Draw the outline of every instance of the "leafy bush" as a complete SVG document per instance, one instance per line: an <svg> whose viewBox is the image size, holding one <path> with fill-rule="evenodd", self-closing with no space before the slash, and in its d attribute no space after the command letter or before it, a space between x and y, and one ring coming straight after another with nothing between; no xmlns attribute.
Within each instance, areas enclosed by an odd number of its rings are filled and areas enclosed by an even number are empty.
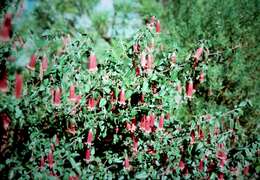
<svg viewBox="0 0 260 180"><path fill-rule="evenodd" d="M151 1L141 1L130 9L134 11L136 6L141 15L156 13L158 17L149 17L136 33L129 39L107 36L108 22L106 13L93 13L94 1L88 6L86 1L67 1L63 4L56 0L51 3L43 1L35 9L26 21L24 16L12 16L12 24L3 23L1 28L6 27L8 33L1 32L2 41L1 48L1 79L0 112L2 133L0 171L4 179L29 179L50 178L75 179L100 178L104 179L121 178L153 179L164 178L192 178L196 179L209 178L258 178L259 168L259 138L257 130L246 131L249 127L257 127L257 99L256 84L251 82L250 72L256 69L255 64L245 64L247 57L256 58L256 54L249 49L254 43L256 35L252 28L239 28L241 21L237 13L244 7L252 7L251 13L255 13L252 3L237 5L233 0L221 5L216 1L191 1L186 4L181 1L166 1L162 3ZM87 31L76 23L78 12L86 13L94 23ZM232 15L217 27L213 24L220 21L214 13L222 12L225 18L230 7L234 7ZM120 8L123 2L115 0L116 13L127 13L127 8ZM17 10L6 7L10 12L19 12L22 6L16 5ZM8 16L3 12L3 22L8 22ZM210 7L212 14L205 12ZM131 7L132 3L127 3L127 7Z"/></svg>

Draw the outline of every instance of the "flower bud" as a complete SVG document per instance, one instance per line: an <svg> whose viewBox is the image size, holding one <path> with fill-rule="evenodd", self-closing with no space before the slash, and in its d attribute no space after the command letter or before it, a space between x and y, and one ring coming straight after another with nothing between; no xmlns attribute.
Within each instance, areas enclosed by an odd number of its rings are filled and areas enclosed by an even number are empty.
<svg viewBox="0 0 260 180"><path fill-rule="evenodd" d="M30 61L28 65L26 67L31 70L35 70L36 61L37 57L33 54L30 59Z"/></svg>
<svg viewBox="0 0 260 180"><path fill-rule="evenodd" d="M159 33L160 33L161 29L160 31L160 21L158 19L156 22L156 32Z"/></svg>
<svg viewBox="0 0 260 180"><path fill-rule="evenodd" d="M17 99L21 98L23 89L23 76L20 74L16 73L15 78L16 78L15 81L15 95Z"/></svg>
<svg viewBox="0 0 260 180"><path fill-rule="evenodd" d="M125 94L124 90L121 90L119 94L119 104L123 105L127 103L124 101L126 101L125 98Z"/></svg>
<svg viewBox="0 0 260 180"><path fill-rule="evenodd" d="M44 56L42 59L42 64L41 62L42 70L43 72L47 71L48 67L48 61L47 57Z"/></svg>
<svg viewBox="0 0 260 180"><path fill-rule="evenodd" d="M55 106L59 106L61 103L61 89L60 88L56 88L58 89L54 90L53 97L53 103Z"/></svg>
<svg viewBox="0 0 260 180"><path fill-rule="evenodd" d="M94 98L90 97L92 98L89 98L88 102L88 106L89 110L92 110L90 111L94 110L95 106L95 102Z"/></svg>
<svg viewBox="0 0 260 180"><path fill-rule="evenodd" d="M164 123L164 115L161 115L160 119L159 120L159 127L157 128L162 129L163 129Z"/></svg>
<svg viewBox="0 0 260 180"><path fill-rule="evenodd" d="M90 145L91 145L93 139L93 135L91 130L89 130L87 140L87 144Z"/></svg>
<svg viewBox="0 0 260 180"><path fill-rule="evenodd" d="M186 96L190 99L191 99L193 92L193 83L191 79L187 84L186 87Z"/></svg>
<svg viewBox="0 0 260 180"><path fill-rule="evenodd" d="M52 169L53 167L54 162L53 161L53 154L51 149L50 151L47 158L48 158L48 160L49 168Z"/></svg>
<svg viewBox="0 0 260 180"><path fill-rule="evenodd" d="M0 79L0 91L5 93L6 92L8 91L8 77L6 69L4 69L1 74Z"/></svg>
<svg viewBox="0 0 260 180"><path fill-rule="evenodd" d="M91 152L89 148L87 148L85 152L85 159L86 161L90 161L91 156Z"/></svg>
<svg viewBox="0 0 260 180"><path fill-rule="evenodd" d="M88 69L90 72L96 72L97 70L97 66L96 57L94 53L91 53L89 58L89 62Z"/></svg>

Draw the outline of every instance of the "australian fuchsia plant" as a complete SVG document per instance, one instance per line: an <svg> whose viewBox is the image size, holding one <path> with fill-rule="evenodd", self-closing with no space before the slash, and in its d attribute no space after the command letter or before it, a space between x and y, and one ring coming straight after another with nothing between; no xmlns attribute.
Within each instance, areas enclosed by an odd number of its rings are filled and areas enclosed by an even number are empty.
<svg viewBox="0 0 260 180"><path fill-rule="evenodd" d="M1 150L0 173L3 179L88 179L129 179L133 178L140 179L230 179L243 178L247 179L256 178L259 170L259 143L252 141L248 142L244 139L246 135L241 126L239 120L248 104L244 102L234 107L224 106L215 99L216 92L212 90L215 82L210 81L210 67L216 65L214 59L208 55L206 49L210 49L206 41L197 46L192 46L189 50L176 49L177 42L169 42L170 36L165 33L164 22L153 16L144 27L137 32L132 39L123 41L112 41L111 48L102 53L97 50L95 42L89 35L77 33L68 35L61 34L46 34L29 41L24 35L20 37L23 42L35 41L34 45L33 54L22 56L25 63L19 63L19 57L13 61L5 59L1 60L0 95ZM0 37L7 47L17 54L21 54L29 51L28 42L18 48L13 47L19 32L11 36L12 24L12 18L11 14L5 14L0 32Z"/></svg>

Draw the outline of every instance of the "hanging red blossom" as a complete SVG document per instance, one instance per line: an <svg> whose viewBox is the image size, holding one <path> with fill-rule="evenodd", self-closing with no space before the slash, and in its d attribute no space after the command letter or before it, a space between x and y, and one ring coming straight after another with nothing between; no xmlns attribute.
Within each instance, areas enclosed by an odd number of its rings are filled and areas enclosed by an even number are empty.
<svg viewBox="0 0 260 180"><path fill-rule="evenodd" d="M183 170L185 167L185 163L181 160L180 159L179 166L180 170Z"/></svg>
<svg viewBox="0 0 260 180"><path fill-rule="evenodd" d="M7 131L11 122L11 121L9 117L6 113L1 113L0 116L1 122L3 125L4 130Z"/></svg>
<svg viewBox="0 0 260 180"><path fill-rule="evenodd" d="M51 149L50 151L47 158L48 158L48 160L49 168L52 169L53 167L54 162L53 157L53 153Z"/></svg>
<svg viewBox="0 0 260 180"><path fill-rule="evenodd" d="M153 69L153 59L152 55L148 54L147 57L147 59L146 63L147 61L146 67L148 71Z"/></svg>
<svg viewBox="0 0 260 180"><path fill-rule="evenodd" d="M23 89L23 78L22 74L20 74L16 73L15 78L15 95L17 99L21 98Z"/></svg>
<svg viewBox="0 0 260 180"><path fill-rule="evenodd" d="M97 70L97 66L96 57L94 53L91 53L89 59L88 70L91 72L96 72Z"/></svg>
<svg viewBox="0 0 260 180"><path fill-rule="evenodd" d="M0 41L5 41L3 42L9 41L10 37L11 37L12 27L12 14L8 13L7 14L6 13L2 24L0 28Z"/></svg>
<svg viewBox="0 0 260 180"><path fill-rule="evenodd" d="M95 102L94 98L90 97L92 98L89 98L88 102L88 106L89 110L92 110L90 111L94 110L95 106Z"/></svg>
<svg viewBox="0 0 260 180"><path fill-rule="evenodd" d="M190 135L191 139L190 143L191 145L195 143L195 131L193 130L192 129Z"/></svg>
<svg viewBox="0 0 260 180"><path fill-rule="evenodd" d="M224 180L224 174L222 172L218 174L218 180Z"/></svg>
<svg viewBox="0 0 260 180"><path fill-rule="evenodd" d="M47 71L48 67L48 61L47 57L44 56L42 59L42 64L41 62L42 70L43 72Z"/></svg>
<svg viewBox="0 0 260 180"><path fill-rule="evenodd" d="M200 127L198 131L200 132L198 132L199 136L199 140L200 138L201 142L204 138L204 134L201 128Z"/></svg>
<svg viewBox="0 0 260 180"><path fill-rule="evenodd" d="M44 168L45 160L43 156L42 156L40 160L40 170L42 170Z"/></svg>
<svg viewBox="0 0 260 180"><path fill-rule="evenodd" d="M202 158L199 163L199 167L198 168L200 172L202 172L204 167L204 162Z"/></svg>
<svg viewBox="0 0 260 180"><path fill-rule="evenodd" d="M87 144L90 145L91 145L93 138L93 134L91 130L89 130L87 140Z"/></svg>
<svg viewBox="0 0 260 180"><path fill-rule="evenodd" d="M200 73L199 79L200 83L203 83L204 81L204 74L205 73L201 72Z"/></svg>
<svg viewBox="0 0 260 180"><path fill-rule="evenodd" d="M125 159L123 163L125 169L128 170L130 169L130 165L128 156L126 155Z"/></svg>
<svg viewBox="0 0 260 180"><path fill-rule="evenodd" d="M158 127L159 129L163 129L164 123L164 116L163 113L160 117L159 122L159 126Z"/></svg>
<svg viewBox="0 0 260 180"><path fill-rule="evenodd" d="M79 179L78 176L69 176L69 180L78 180Z"/></svg>
<svg viewBox="0 0 260 180"><path fill-rule="evenodd" d="M156 32L159 33L160 33L161 29L160 22L158 19L156 22Z"/></svg>
<svg viewBox="0 0 260 180"><path fill-rule="evenodd" d="M193 90L193 83L191 79L187 84L186 87L186 95L190 100L192 98Z"/></svg>
<svg viewBox="0 0 260 180"><path fill-rule="evenodd" d="M36 55L33 54L30 59L30 61L26 67L31 70L35 70L36 61L37 59Z"/></svg>
<svg viewBox="0 0 260 180"><path fill-rule="evenodd" d="M243 170L243 175L247 176L249 173L250 166L248 165L249 166L245 166Z"/></svg>
<svg viewBox="0 0 260 180"><path fill-rule="evenodd" d="M6 92L8 91L8 77L6 69L5 69L1 72L0 81L0 91L5 93Z"/></svg>
<svg viewBox="0 0 260 180"><path fill-rule="evenodd" d="M62 89L58 88L54 91L53 96L53 103L55 106L59 106L61 103L61 90Z"/></svg>
<svg viewBox="0 0 260 180"><path fill-rule="evenodd" d="M85 152L85 159L86 161L90 161L91 155L91 151L88 147Z"/></svg>
<svg viewBox="0 0 260 180"><path fill-rule="evenodd" d="M119 102L118 100L119 104L123 105L126 104L125 93L123 89L122 89L119 94Z"/></svg>
<svg viewBox="0 0 260 180"><path fill-rule="evenodd" d="M135 68L136 76L140 76L141 71L140 68L141 67L137 67Z"/></svg>
<svg viewBox="0 0 260 180"><path fill-rule="evenodd" d="M69 98L71 101L75 101L76 99L75 90L75 86L73 85L70 86L69 94Z"/></svg>
<svg viewBox="0 0 260 180"><path fill-rule="evenodd" d="M145 68L147 63L146 58L146 57L145 53L142 53L141 56L141 67L144 68Z"/></svg>
<svg viewBox="0 0 260 180"><path fill-rule="evenodd" d="M114 91L111 91L110 94L110 103L114 103L116 100L115 94Z"/></svg>
<svg viewBox="0 0 260 180"><path fill-rule="evenodd" d="M138 138L137 138L133 136L133 152L136 153L138 152Z"/></svg>

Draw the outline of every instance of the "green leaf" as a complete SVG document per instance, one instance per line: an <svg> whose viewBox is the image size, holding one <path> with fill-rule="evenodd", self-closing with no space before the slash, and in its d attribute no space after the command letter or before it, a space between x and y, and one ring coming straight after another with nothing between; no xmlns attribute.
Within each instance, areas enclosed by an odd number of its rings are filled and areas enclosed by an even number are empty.
<svg viewBox="0 0 260 180"><path fill-rule="evenodd" d="M99 106L102 107L106 104L107 100L106 102L106 99L102 98L100 101Z"/></svg>
<svg viewBox="0 0 260 180"><path fill-rule="evenodd" d="M142 172L138 172L135 176L136 179L146 179L149 175L144 171L140 171Z"/></svg>

